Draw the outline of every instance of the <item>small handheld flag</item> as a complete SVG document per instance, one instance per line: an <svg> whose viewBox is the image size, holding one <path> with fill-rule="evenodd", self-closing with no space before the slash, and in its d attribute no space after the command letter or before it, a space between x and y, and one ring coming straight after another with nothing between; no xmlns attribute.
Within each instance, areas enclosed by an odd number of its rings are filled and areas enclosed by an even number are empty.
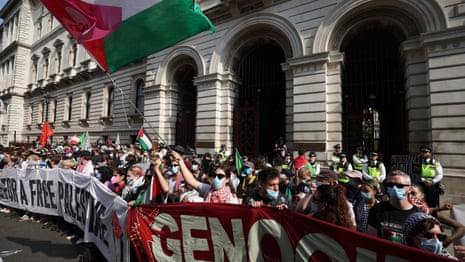
<svg viewBox="0 0 465 262"><path fill-rule="evenodd" d="M141 146L144 150L151 150L152 148L152 141L151 139L146 133L143 126L142 126L139 131L137 136L137 140Z"/></svg>

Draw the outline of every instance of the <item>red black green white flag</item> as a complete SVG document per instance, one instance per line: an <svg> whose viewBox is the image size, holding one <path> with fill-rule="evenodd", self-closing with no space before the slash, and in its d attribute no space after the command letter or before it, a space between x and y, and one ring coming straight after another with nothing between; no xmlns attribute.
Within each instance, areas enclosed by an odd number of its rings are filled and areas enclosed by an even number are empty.
<svg viewBox="0 0 465 262"><path fill-rule="evenodd" d="M106 72L113 72L127 64L169 47L181 41L206 30L215 31L214 26L201 10L194 0L139 0L135 1L123 0L41 0L42 4L49 10L77 42L82 44Z"/></svg>
<svg viewBox="0 0 465 262"><path fill-rule="evenodd" d="M137 136L137 140L141 146L144 150L151 150L152 148L152 141L150 137L149 137L145 131L143 126L142 126L139 131Z"/></svg>

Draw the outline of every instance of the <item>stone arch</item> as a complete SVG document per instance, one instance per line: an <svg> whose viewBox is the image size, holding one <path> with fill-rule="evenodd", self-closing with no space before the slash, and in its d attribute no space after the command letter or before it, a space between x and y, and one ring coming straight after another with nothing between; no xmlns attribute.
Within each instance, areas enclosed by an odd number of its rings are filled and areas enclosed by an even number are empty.
<svg viewBox="0 0 465 262"><path fill-rule="evenodd" d="M210 74L232 71L231 65L237 64L236 58L241 57L240 53L247 49L247 46L254 45L259 41L271 42L279 46L283 49L286 58L299 57L304 55L304 42L300 35L293 25L286 19L276 14L268 13L258 13L247 17L239 21L237 25L231 28L225 35L222 42L218 46L213 54L209 71ZM244 41L245 38L249 41Z"/></svg>
<svg viewBox="0 0 465 262"><path fill-rule="evenodd" d="M387 24L401 30L405 38L427 32L437 31L447 28L446 19L440 6L433 0L418 1L406 0L383 1L381 5L379 1L369 0L364 0L360 1L344 1L335 7L330 14L328 14L320 25L315 35L313 50L313 54L339 50L343 39L358 26L363 23L364 24L374 17L379 21L383 21Z"/></svg>
<svg viewBox="0 0 465 262"><path fill-rule="evenodd" d="M158 68L158 72L155 81L155 85L167 85L172 78L172 74L177 70L173 70L180 66L187 64L191 64L197 71L198 76L204 75L205 70L205 63L201 55L193 48L189 46L181 46L172 50L165 58Z"/></svg>

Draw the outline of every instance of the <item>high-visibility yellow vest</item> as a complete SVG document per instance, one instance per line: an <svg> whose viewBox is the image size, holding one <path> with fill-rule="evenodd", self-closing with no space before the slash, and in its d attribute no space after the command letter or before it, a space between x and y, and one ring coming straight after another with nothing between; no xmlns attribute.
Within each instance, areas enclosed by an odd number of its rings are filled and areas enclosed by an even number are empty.
<svg viewBox="0 0 465 262"><path fill-rule="evenodd" d="M434 160L431 162L433 163L425 164L423 162L422 166L422 170L421 174L422 178L423 178L428 181L432 181L434 178L436 174L436 165Z"/></svg>
<svg viewBox="0 0 465 262"><path fill-rule="evenodd" d="M368 173L371 177L376 178L380 177L381 173L378 165L374 166L368 166L367 169Z"/></svg>
<svg viewBox="0 0 465 262"><path fill-rule="evenodd" d="M362 171L365 164L363 162L361 163L355 163L353 164L353 168L356 170ZM359 160L361 160L365 158L362 154L362 156L356 155L356 158Z"/></svg>
<svg viewBox="0 0 465 262"><path fill-rule="evenodd" d="M343 172L347 170L348 166L348 162L346 162L345 165L341 165L341 163L340 162L337 168L337 172L340 173L338 180L341 183L349 183L350 180L349 177L346 176L342 174Z"/></svg>
<svg viewBox="0 0 465 262"><path fill-rule="evenodd" d="M310 162L308 163L310 168L309 168L311 172L311 177L315 177L316 176L315 171L316 173L316 169L319 164L320 163L316 161L313 163Z"/></svg>

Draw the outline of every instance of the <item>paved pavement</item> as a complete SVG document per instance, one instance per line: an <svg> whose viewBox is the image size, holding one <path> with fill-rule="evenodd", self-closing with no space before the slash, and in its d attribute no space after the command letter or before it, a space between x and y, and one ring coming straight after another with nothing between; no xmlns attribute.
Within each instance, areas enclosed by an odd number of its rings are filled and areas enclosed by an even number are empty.
<svg viewBox="0 0 465 262"><path fill-rule="evenodd" d="M44 229L43 224L34 222L18 222L19 216L17 215L0 213L0 262L5 251L18 250L22 250L21 252L4 257L2 261L6 262L10 261L21 262L31 261L38 262L44 261L53 262L79 261L80 254L84 248L67 239L63 232L52 231L50 228Z"/></svg>

